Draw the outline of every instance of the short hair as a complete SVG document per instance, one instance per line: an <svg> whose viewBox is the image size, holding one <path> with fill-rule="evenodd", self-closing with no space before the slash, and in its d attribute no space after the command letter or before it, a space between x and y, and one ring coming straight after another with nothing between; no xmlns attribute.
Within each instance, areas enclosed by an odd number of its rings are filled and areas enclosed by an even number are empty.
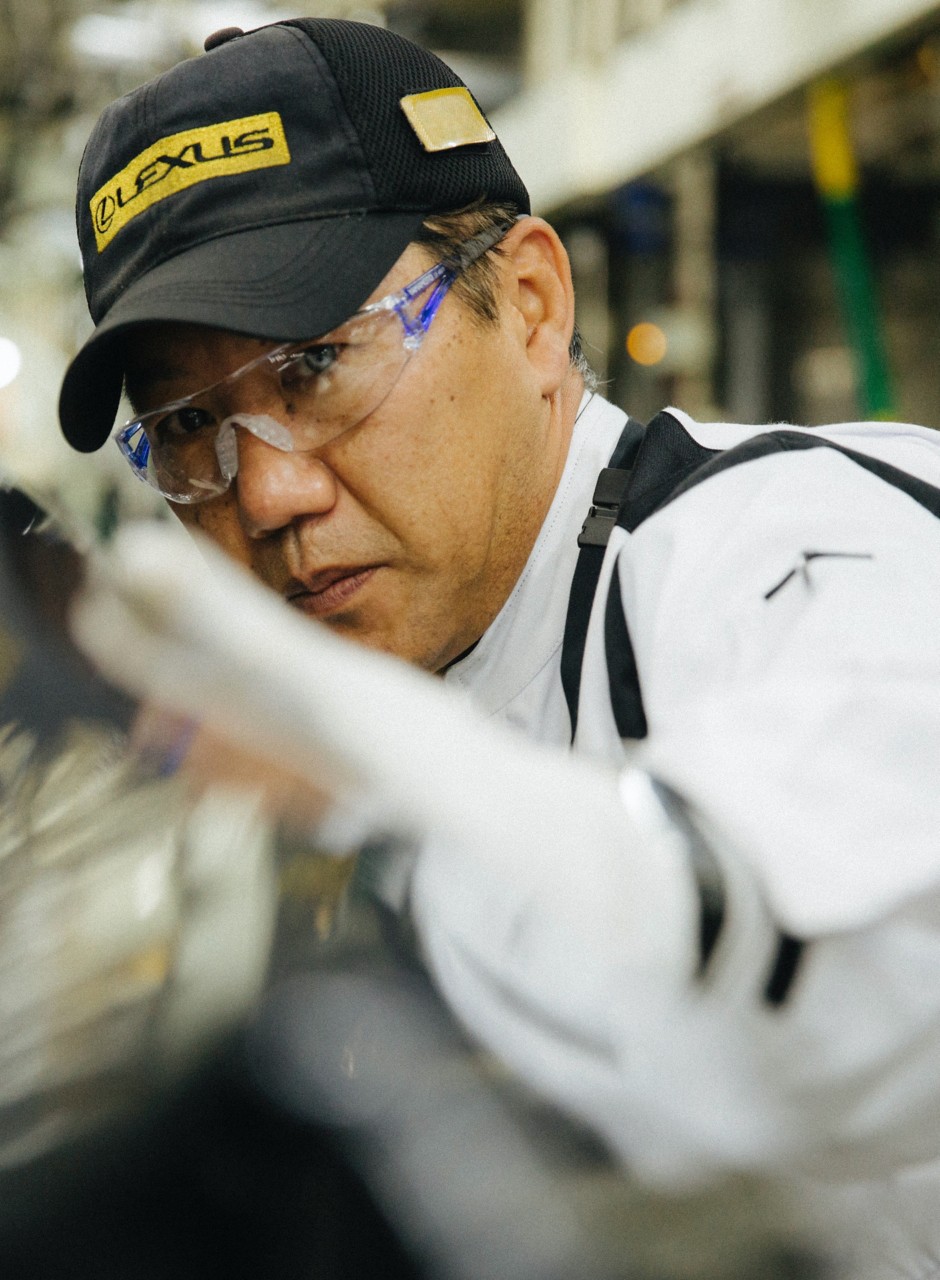
<svg viewBox="0 0 940 1280"><path fill-rule="evenodd" d="M427 246L439 260L460 257L462 249L468 240L502 224L511 223L520 215L518 207L511 204L481 200L455 212L429 215L416 235L416 242ZM496 297L496 275L491 254L502 253L499 243L460 273L453 287L475 316L483 323L495 323L498 312ZM588 390L596 390L598 379L584 352L580 331L575 323L569 347L570 363L581 375Z"/></svg>

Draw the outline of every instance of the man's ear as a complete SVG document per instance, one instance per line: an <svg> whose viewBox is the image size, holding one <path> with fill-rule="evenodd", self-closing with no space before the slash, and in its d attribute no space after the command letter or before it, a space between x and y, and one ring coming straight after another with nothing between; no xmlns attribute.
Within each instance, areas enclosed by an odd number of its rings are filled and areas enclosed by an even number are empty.
<svg viewBox="0 0 940 1280"><path fill-rule="evenodd" d="M501 242L507 299L511 308L510 317L536 376L543 396L551 396L559 389L570 367L569 347L574 324L574 294L568 255L556 231L540 217L527 216L516 223Z"/></svg>

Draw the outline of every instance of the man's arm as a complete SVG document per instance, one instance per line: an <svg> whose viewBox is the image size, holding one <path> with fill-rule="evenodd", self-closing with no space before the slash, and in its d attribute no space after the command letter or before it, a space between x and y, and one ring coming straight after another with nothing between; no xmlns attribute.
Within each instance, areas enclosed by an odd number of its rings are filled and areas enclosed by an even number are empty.
<svg viewBox="0 0 940 1280"><path fill-rule="evenodd" d="M652 799L643 773L620 772L536 747L482 720L435 681L389 658L350 645L285 608L239 570L210 551L211 577L167 555L159 530L141 530L120 537L110 566L77 614L78 637L113 677L304 773L330 790L360 829L393 831L423 841L412 890L412 909L428 962L444 994L473 1033L537 1089L596 1128L634 1169L657 1181L681 1182L727 1167L790 1167L824 1158L864 1171L940 1149L933 1085L940 1067L940 983L929 897L910 914L885 912L838 936L817 936L792 998L782 1011L761 1000L766 975L755 957L769 957L779 924L755 862L742 855L722 818L692 804L689 811L728 873L730 927L709 980L699 976L699 891L684 835ZM898 996L909 987L912 956L926 976L898 1019Z"/></svg>

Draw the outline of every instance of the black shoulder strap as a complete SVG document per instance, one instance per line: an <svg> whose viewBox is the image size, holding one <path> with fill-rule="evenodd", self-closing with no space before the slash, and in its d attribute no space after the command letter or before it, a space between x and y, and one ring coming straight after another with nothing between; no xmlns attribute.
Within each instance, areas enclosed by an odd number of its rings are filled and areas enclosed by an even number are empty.
<svg viewBox="0 0 940 1280"><path fill-rule="evenodd" d="M932 514L940 519L940 489L894 466L816 435L785 428L764 432L726 450L709 449L697 443L674 416L661 411L645 429L628 420L629 444L621 456L622 436L609 467L601 472L593 505L578 541L582 548L572 584L562 655L562 680L572 725L572 739L576 729L580 675L590 614L606 543L614 525L633 532L650 516L703 481L731 467L774 453L822 447L831 448L912 498ZM621 737L638 738L646 737L647 727L634 655L615 574L605 612L605 639L612 709ZM609 477L612 469L620 473L616 483Z"/></svg>
<svg viewBox="0 0 940 1280"><path fill-rule="evenodd" d="M724 454L699 444L673 415L662 412L653 418L644 432L617 511L615 524L632 532L647 518L670 500L680 486L687 483ZM621 597L619 578L615 572L606 604L604 630L611 709L621 738L643 739L648 730L635 656ZM584 639L579 657L583 663ZM576 717L571 718L576 728Z"/></svg>
<svg viewBox="0 0 940 1280"><path fill-rule="evenodd" d="M645 428L638 420L628 417L608 464L599 474L590 509L577 539L580 550L571 586L561 658L561 678L572 727L572 741L576 728L582 662L592 604L609 535L615 525L621 502L630 481L632 465L644 438Z"/></svg>

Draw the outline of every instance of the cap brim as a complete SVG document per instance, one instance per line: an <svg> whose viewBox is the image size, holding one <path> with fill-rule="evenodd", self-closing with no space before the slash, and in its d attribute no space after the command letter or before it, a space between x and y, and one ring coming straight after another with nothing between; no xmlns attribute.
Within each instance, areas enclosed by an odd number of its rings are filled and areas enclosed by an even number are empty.
<svg viewBox="0 0 940 1280"><path fill-rule="evenodd" d="M364 303L414 237L425 215L413 211L351 214L253 229L205 242L161 264L130 285L98 325L67 370L60 395L59 412L64 437L77 451L92 452L103 444L113 428L124 380L124 338L131 327L153 321L193 323L279 341L300 340L330 331Z"/></svg>

